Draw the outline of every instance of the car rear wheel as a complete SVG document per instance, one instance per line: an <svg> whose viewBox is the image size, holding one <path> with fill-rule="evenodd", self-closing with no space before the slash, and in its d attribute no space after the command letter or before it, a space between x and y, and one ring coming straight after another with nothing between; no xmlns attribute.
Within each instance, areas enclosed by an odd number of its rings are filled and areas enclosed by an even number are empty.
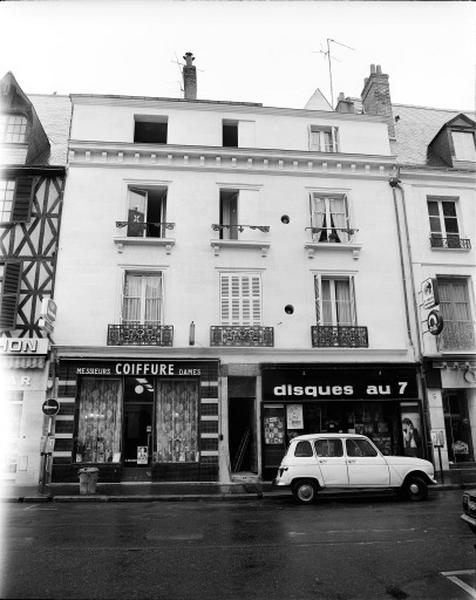
<svg viewBox="0 0 476 600"><path fill-rule="evenodd" d="M425 500L428 495L428 487L426 482L420 477L414 476L409 476L405 481L402 487L403 492L405 497L413 501L418 501Z"/></svg>
<svg viewBox="0 0 476 600"><path fill-rule="evenodd" d="M292 487L292 491L295 499L302 504L311 504L316 500L318 487L316 482L311 479L303 479L294 483Z"/></svg>

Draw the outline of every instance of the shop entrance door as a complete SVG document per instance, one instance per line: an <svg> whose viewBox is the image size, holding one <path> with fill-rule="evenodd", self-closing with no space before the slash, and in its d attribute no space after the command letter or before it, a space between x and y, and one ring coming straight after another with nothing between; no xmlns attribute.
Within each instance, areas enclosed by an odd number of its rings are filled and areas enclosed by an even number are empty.
<svg viewBox="0 0 476 600"><path fill-rule="evenodd" d="M152 383L144 378L131 378L126 378L124 404L123 459L130 466L146 466L150 463L152 442L153 401L154 395Z"/></svg>
<svg viewBox="0 0 476 600"><path fill-rule="evenodd" d="M443 395L443 401L446 433L448 448L448 455L450 463L455 464L474 462L474 457L471 436L471 427L468 413L467 398L464 390L446 390Z"/></svg>

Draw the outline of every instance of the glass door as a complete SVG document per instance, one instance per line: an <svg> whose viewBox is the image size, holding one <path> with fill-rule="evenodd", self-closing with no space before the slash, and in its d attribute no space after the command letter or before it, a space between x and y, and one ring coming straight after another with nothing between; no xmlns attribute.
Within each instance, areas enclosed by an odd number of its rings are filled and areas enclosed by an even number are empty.
<svg viewBox="0 0 476 600"><path fill-rule="evenodd" d="M125 381L124 410L124 423L123 442L124 462L132 466L136 466L146 465L150 463L152 445L152 430L154 393L153 386L150 380L145 378L127 377Z"/></svg>

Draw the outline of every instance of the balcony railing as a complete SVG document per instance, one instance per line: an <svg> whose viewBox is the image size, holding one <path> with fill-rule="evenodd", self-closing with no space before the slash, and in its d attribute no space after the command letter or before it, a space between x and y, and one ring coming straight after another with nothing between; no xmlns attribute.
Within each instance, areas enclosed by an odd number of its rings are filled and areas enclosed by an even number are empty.
<svg viewBox="0 0 476 600"><path fill-rule="evenodd" d="M274 347L274 331L273 327L255 326L212 326L210 332L210 346L235 346L258 347Z"/></svg>
<svg viewBox="0 0 476 600"><path fill-rule="evenodd" d="M438 337L438 347L439 351L459 351L476 350L476 323L471 321L465 322L453 322L445 320L442 332Z"/></svg>
<svg viewBox="0 0 476 600"><path fill-rule="evenodd" d="M321 326L311 326L312 347L342 347L363 348L368 347L368 332L367 327L361 326Z"/></svg>
<svg viewBox="0 0 476 600"><path fill-rule="evenodd" d="M234 224L212 224L212 231L218 231L221 239L238 239L238 233L243 233L245 229L249 229L253 231L258 231L266 233L270 231L270 226L262 225Z"/></svg>
<svg viewBox="0 0 476 600"><path fill-rule="evenodd" d="M127 227L127 237L166 237L166 231L175 229L175 223L171 222L149 222L137 221L139 222L128 220L130 221L116 221L116 228L122 228Z"/></svg>
<svg viewBox="0 0 476 600"><path fill-rule="evenodd" d="M168 325L146 324L135 324L129 323L127 324L108 324L107 344L116 346L121 345L148 346L173 346L173 326Z"/></svg>
<svg viewBox="0 0 476 600"><path fill-rule="evenodd" d="M313 241L320 243L349 243L353 241L353 238L358 229L346 227L306 227L306 230L311 230Z"/></svg>
<svg viewBox="0 0 476 600"><path fill-rule="evenodd" d="M456 249L460 249L471 250L471 243L470 239L461 238L457 235L445 237L440 237L433 234L430 238L430 243L432 248Z"/></svg>

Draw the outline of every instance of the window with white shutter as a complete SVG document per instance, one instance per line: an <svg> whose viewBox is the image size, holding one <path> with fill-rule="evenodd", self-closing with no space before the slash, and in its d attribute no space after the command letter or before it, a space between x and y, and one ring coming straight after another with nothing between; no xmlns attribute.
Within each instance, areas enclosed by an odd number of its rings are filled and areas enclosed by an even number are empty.
<svg viewBox="0 0 476 600"><path fill-rule="evenodd" d="M241 273L222 273L220 276L220 302L221 324L228 325L248 326L261 324L261 279L259 274Z"/></svg>

